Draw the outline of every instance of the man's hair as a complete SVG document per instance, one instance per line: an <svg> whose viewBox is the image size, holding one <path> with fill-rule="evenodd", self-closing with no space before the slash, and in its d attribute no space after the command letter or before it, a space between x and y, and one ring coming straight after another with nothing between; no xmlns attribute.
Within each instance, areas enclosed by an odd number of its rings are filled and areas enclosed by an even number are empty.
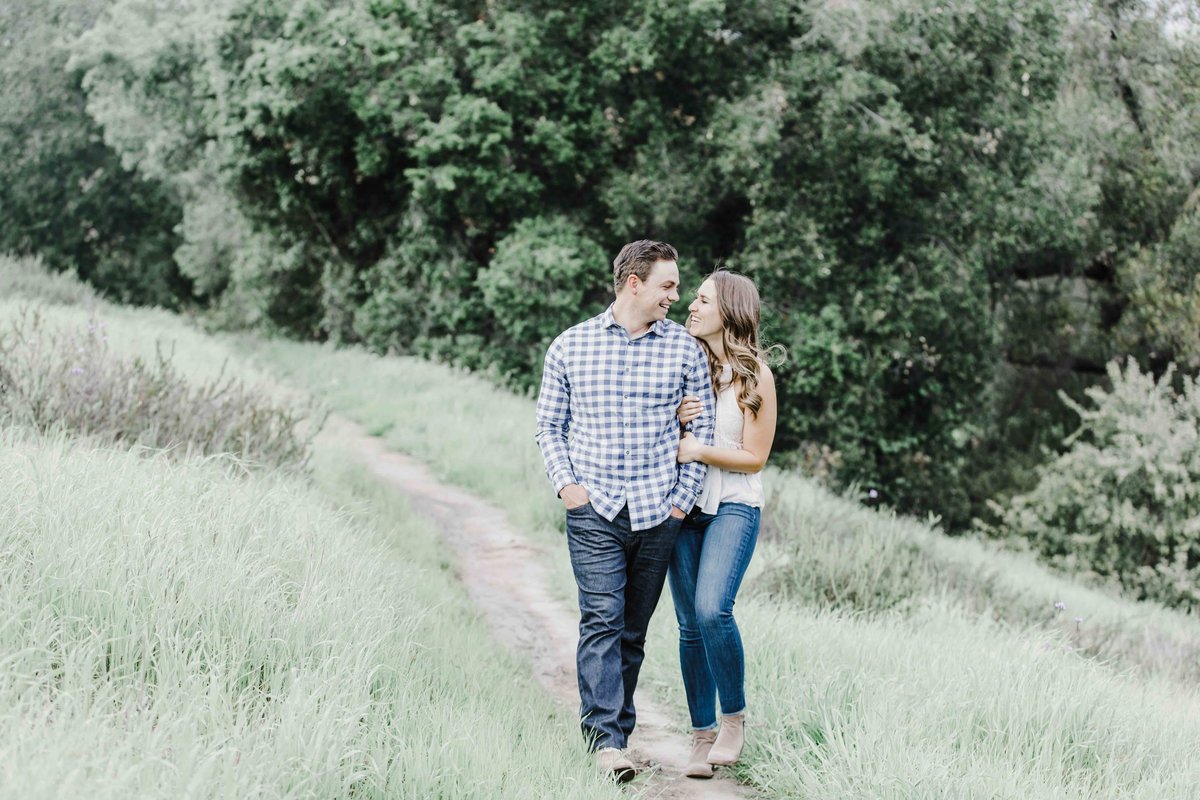
<svg viewBox="0 0 1200 800"><path fill-rule="evenodd" d="M631 275L637 275L640 280L645 281L655 263L659 261L678 261L678 254L676 249L667 243L650 240L639 240L625 245L619 253L613 263L613 279L615 292L619 293Z"/></svg>

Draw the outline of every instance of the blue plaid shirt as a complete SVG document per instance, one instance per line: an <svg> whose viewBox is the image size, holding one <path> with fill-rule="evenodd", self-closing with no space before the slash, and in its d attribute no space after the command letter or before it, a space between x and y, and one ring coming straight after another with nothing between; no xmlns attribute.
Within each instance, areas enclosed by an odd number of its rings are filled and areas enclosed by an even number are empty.
<svg viewBox="0 0 1200 800"><path fill-rule="evenodd" d="M645 530L665 521L673 505L688 513L700 494L706 466L699 462L677 464L679 429L675 411L685 393L701 397L704 411L689 427L702 443L712 443L715 404L706 357L697 342L678 323L657 320L645 334L633 340L614 318L611 305L604 313L560 333L547 352L537 408L537 440L556 493L574 482L586 488L593 508L610 521L628 504L632 530Z"/></svg>

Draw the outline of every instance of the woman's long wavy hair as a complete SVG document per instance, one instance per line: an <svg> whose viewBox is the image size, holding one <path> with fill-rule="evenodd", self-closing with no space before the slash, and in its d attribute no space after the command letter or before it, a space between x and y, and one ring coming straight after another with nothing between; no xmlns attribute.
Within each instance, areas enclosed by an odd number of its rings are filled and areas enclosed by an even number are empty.
<svg viewBox="0 0 1200 800"><path fill-rule="evenodd" d="M722 325L722 341L727 360L732 368L733 375L731 380L739 385L737 396L739 406L757 416L763 400L757 389L760 364L770 361L778 363L785 357L784 347L777 344L764 348L760 341L760 318L761 302L757 287L751 279L739 273L719 267L708 276L715 286L717 306ZM702 339L701 342L707 356L715 392L719 392L726 386L721 383L721 369L711 349Z"/></svg>

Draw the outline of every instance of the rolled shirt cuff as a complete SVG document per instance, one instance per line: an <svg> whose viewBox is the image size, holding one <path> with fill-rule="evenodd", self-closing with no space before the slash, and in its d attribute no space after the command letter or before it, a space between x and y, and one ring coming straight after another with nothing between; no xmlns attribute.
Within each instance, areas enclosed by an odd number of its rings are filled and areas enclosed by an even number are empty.
<svg viewBox="0 0 1200 800"><path fill-rule="evenodd" d="M573 474L563 472L554 474L554 486L556 496L559 496L563 488L568 485L580 483L579 481Z"/></svg>
<svg viewBox="0 0 1200 800"><path fill-rule="evenodd" d="M671 505L679 509L685 514L690 513L698 498L698 493L689 491L677 485L672 491L670 497Z"/></svg>

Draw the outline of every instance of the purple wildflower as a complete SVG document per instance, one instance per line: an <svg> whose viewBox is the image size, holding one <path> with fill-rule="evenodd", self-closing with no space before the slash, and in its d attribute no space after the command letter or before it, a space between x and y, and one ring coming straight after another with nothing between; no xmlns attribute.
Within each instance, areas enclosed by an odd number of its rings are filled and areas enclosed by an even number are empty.
<svg viewBox="0 0 1200 800"><path fill-rule="evenodd" d="M1054 605L1055 610L1060 612L1065 610L1066 606L1065 602L1061 601L1056 601Z"/></svg>

